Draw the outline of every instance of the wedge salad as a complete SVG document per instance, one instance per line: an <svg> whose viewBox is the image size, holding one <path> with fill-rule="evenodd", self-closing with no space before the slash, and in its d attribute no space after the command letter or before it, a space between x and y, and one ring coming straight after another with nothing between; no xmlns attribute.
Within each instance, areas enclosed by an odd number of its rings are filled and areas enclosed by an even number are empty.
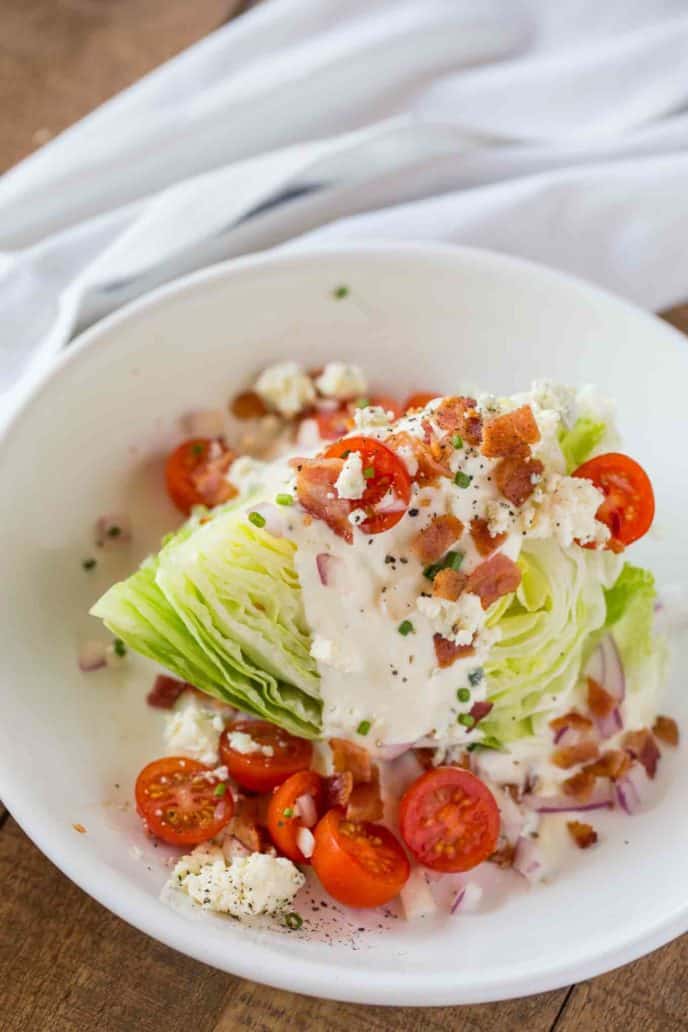
<svg viewBox="0 0 688 1032"><path fill-rule="evenodd" d="M335 361L310 372L291 360L268 368L222 412L197 412L187 423L190 434L166 460L166 491L187 520L128 579L113 586L91 610L112 632L118 656L130 648L163 667L148 695L149 704L169 711L161 755L140 771L135 788L137 810L150 834L182 850L170 882L200 906L240 917L275 914L292 929L301 926L295 901L309 868L331 898L354 908L384 906L399 896L406 916L473 909L483 894L485 869L505 871L525 885L555 876L563 847L587 849L599 840L594 817L606 810L629 816L644 805L663 749L678 744L678 727L659 710L667 648L654 628L655 590L652 574L629 559L630 546L650 529L654 514L653 486L641 466L620 450L611 403L591 388L576 390L545 381L513 396L421 393L399 402L372 391L358 366Z"/></svg>

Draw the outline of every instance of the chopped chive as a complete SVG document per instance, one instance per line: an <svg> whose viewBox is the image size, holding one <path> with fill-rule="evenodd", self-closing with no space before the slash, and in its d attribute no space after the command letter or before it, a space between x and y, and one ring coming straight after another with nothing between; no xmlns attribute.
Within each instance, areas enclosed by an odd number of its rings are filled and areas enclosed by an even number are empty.
<svg viewBox="0 0 688 1032"><path fill-rule="evenodd" d="M225 795L227 790L227 784L223 782L217 785L214 790L214 795L217 797L221 797Z"/></svg>
<svg viewBox="0 0 688 1032"><path fill-rule="evenodd" d="M294 815L294 809L291 807L286 807L283 811L283 815L284 817L289 819L293 817Z"/></svg>
<svg viewBox="0 0 688 1032"><path fill-rule="evenodd" d="M266 522L265 517L261 514L257 512L253 511L248 514L248 519L255 527L261 528L265 526Z"/></svg>
<svg viewBox="0 0 688 1032"><path fill-rule="evenodd" d="M355 408L361 409L369 407L370 403L369 399L365 398L358 398L354 404Z"/></svg>
<svg viewBox="0 0 688 1032"><path fill-rule="evenodd" d="M121 534L121 528L117 525L113 525L107 529L107 533L110 538L118 538Z"/></svg>
<svg viewBox="0 0 688 1032"><path fill-rule="evenodd" d="M467 728L472 728L476 722L474 717L467 713L463 713L458 716L458 722Z"/></svg>
<svg viewBox="0 0 688 1032"><path fill-rule="evenodd" d="M363 475L365 479L370 479L374 478L375 474L375 470L373 466L367 467L363 469Z"/></svg>
<svg viewBox="0 0 688 1032"><path fill-rule="evenodd" d="M292 495L288 493L279 493L276 497L276 503L282 506L289 506L294 503L294 499Z"/></svg>
<svg viewBox="0 0 688 1032"><path fill-rule="evenodd" d="M493 736L486 736L479 742L474 742L467 746L468 751L472 751L486 749L490 749L500 751L504 751L504 746L500 740Z"/></svg>
<svg viewBox="0 0 688 1032"><path fill-rule="evenodd" d="M452 444L455 449L461 449L463 446L463 439L460 434L455 434L452 439Z"/></svg>
<svg viewBox="0 0 688 1032"><path fill-rule="evenodd" d="M205 450L205 444L198 442L192 445L191 449L193 456L199 457L203 455Z"/></svg>
<svg viewBox="0 0 688 1032"><path fill-rule="evenodd" d="M462 471L458 471L455 475L454 479L454 483L458 486L462 488L467 488L470 484L473 478L467 474Z"/></svg>
<svg viewBox="0 0 688 1032"><path fill-rule="evenodd" d="M463 553L451 550L439 561L426 567L423 572L425 577L430 580L434 580L435 577L440 570L448 568L458 571L460 568L464 557Z"/></svg>
<svg viewBox="0 0 688 1032"><path fill-rule="evenodd" d="M87 571L89 571L95 568L97 564L96 558L89 557L82 560L82 568Z"/></svg>
<svg viewBox="0 0 688 1032"><path fill-rule="evenodd" d="M398 627L398 631L402 636L406 636L410 633L416 631L411 621L407 620L403 620Z"/></svg>
<svg viewBox="0 0 688 1032"><path fill-rule="evenodd" d="M115 638L113 642L113 649L115 654L120 657L124 657L127 652L127 648L124 642L121 638Z"/></svg>
<svg viewBox="0 0 688 1032"><path fill-rule="evenodd" d="M350 291L349 287L345 285L340 285L333 289L332 294L335 299L341 299L345 298L349 295Z"/></svg>
<svg viewBox="0 0 688 1032"><path fill-rule="evenodd" d="M479 667L471 671L468 675L468 679L470 684L474 687L478 685L482 681L484 674L483 668Z"/></svg>
<svg viewBox="0 0 688 1032"><path fill-rule="evenodd" d="M457 697L459 701L464 703L470 700L471 693L468 688L463 687L458 689L457 693Z"/></svg>
<svg viewBox="0 0 688 1032"><path fill-rule="evenodd" d="M368 734L370 730L371 726L371 722L368 720L364 720L359 723L357 730L357 734L364 736Z"/></svg>
<svg viewBox="0 0 688 1032"><path fill-rule="evenodd" d="M293 912L285 914L284 923L291 930L299 930L303 924L303 919L300 914Z"/></svg>

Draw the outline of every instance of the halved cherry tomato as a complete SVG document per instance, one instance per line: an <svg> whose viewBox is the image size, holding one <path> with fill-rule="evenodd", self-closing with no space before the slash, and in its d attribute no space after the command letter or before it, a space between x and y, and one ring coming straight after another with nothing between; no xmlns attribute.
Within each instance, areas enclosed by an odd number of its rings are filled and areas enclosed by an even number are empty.
<svg viewBox="0 0 688 1032"><path fill-rule="evenodd" d="M213 838L232 818L234 810L233 799L228 782L215 774L212 769L192 759L183 757L164 757L150 763L141 770L134 785L137 811L152 834L169 844L177 846L195 845Z"/></svg>
<svg viewBox="0 0 688 1032"><path fill-rule="evenodd" d="M336 440L349 432L353 425L353 419L349 405L344 404L334 409L321 409L316 412L315 417L318 427L319 436L324 440Z"/></svg>
<svg viewBox="0 0 688 1032"><path fill-rule="evenodd" d="M434 392L417 392L408 397L403 406L403 411L407 412L412 409L420 409L425 408L427 404L437 398L442 396L438 393Z"/></svg>
<svg viewBox="0 0 688 1032"><path fill-rule="evenodd" d="M400 418L404 411L397 400L389 396L380 394L374 394L369 397L368 401L370 406L374 406L383 408L385 412L392 413L393 420Z"/></svg>
<svg viewBox="0 0 688 1032"><path fill-rule="evenodd" d="M370 823L349 821L339 808L330 810L316 827L314 852L312 858L313 867L325 890L342 904L355 907L375 907L387 903L397 895L409 877L410 866L403 848L394 835L384 826Z"/></svg>
<svg viewBox="0 0 688 1032"><path fill-rule="evenodd" d="M296 803L301 796L312 795L318 814L322 811L324 799L324 788L322 779L316 772L304 770L290 776L271 796L267 813L268 830L275 845L280 853L297 863L311 863L310 858L304 857L297 844L298 830L304 826L297 812Z"/></svg>
<svg viewBox="0 0 688 1032"><path fill-rule="evenodd" d="M235 456L222 441L205 438L194 438L183 442L168 457L165 470L167 491L172 501L179 510L188 516L194 505L216 506L236 495L236 489L226 480L226 474Z"/></svg>
<svg viewBox="0 0 688 1032"><path fill-rule="evenodd" d="M297 737L266 721L245 721L233 722L222 734L220 740L220 752L222 761L227 767L230 774L240 786L250 791L267 792L283 782L291 775L310 766L313 748L311 742ZM245 753L233 748L230 743L230 737L233 732L243 732L262 748ZM269 750L267 756L261 749Z"/></svg>
<svg viewBox="0 0 688 1032"><path fill-rule="evenodd" d="M351 509L363 508L368 516L359 526L365 534L376 534L390 529L403 517L411 497L411 480L406 467L401 459L384 444L372 438L361 436L343 438L329 447L324 454L326 459L346 457L352 451L358 452L361 457L364 476L367 482L361 499L351 502Z"/></svg>
<svg viewBox="0 0 688 1032"><path fill-rule="evenodd" d="M469 772L458 767L445 766L433 769L419 777L407 790L400 801L399 822L402 838L418 862L434 870L445 872L457 872L469 870L488 858L495 851L500 827L499 810L492 794L482 781Z"/></svg>
<svg viewBox="0 0 688 1032"><path fill-rule="evenodd" d="M591 459L576 469L572 475L590 480L606 496L595 517L608 527L612 536L606 546L616 552L643 536L651 526L654 517L655 503L652 485L644 469L630 457L619 453L607 453Z"/></svg>

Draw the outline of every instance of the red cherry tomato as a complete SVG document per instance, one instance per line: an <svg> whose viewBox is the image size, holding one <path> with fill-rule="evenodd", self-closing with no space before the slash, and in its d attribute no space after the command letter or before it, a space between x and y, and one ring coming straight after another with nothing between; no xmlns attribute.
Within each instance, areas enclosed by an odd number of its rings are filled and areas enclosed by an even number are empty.
<svg viewBox="0 0 688 1032"><path fill-rule="evenodd" d="M402 838L418 862L434 870L445 872L467 871L486 859L495 851L500 827L499 810L492 794L482 781L469 772L457 767L446 766L433 769L422 775L407 789L400 803L399 822Z"/></svg>
<svg viewBox="0 0 688 1032"><path fill-rule="evenodd" d="M407 412L412 409L420 409L425 408L428 403L441 396L439 393L427 392L417 392L408 397L403 406L403 411Z"/></svg>
<svg viewBox="0 0 688 1032"><path fill-rule="evenodd" d="M310 858L304 857L297 844L298 830L304 826L297 811L296 803L301 796L309 795L313 798L317 813L322 811L324 796L324 789L321 777L315 772L304 770L290 776L271 796L267 813L268 830L273 841L280 853L297 863L311 863Z"/></svg>
<svg viewBox="0 0 688 1032"><path fill-rule="evenodd" d="M257 792L267 792L283 782L291 775L310 766L313 748L311 742L297 737L266 721L239 721L232 724L222 733L220 740L220 755L230 774L242 788ZM231 747L231 735L234 731L248 735L261 748L245 753ZM269 750L266 756L263 748Z"/></svg>
<svg viewBox="0 0 688 1032"><path fill-rule="evenodd" d="M650 480L642 467L628 456L618 453L607 453L591 459L576 469L572 475L590 480L606 496L595 517L609 528L611 535L607 547L617 551L637 540L648 531L654 518L655 506L654 494Z"/></svg>
<svg viewBox="0 0 688 1032"><path fill-rule="evenodd" d="M349 406L345 404L333 409L321 409L315 415L319 436L324 440L336 440L349 432L353 425L353 420Z"/></svg>
<svg viewBox="0 0 688 1032"><path fill-rule="evenodd" d="M378 534L396 525L405 513L411 499L411 479L403 462L393 451L377 440L362 436L343 438L329 447L324 454L326 459L346 457L353 450L361 455L363 471L367 484L361 499L350 502L352 510L360 507L366 511L367 517L359 526L365 534Z"/></svg>
<svg viewBox="0 0 688 1032"><path fill-rule="evenodd" d="M233 818L234 806L229 784L214 773L212 769L192 759L181 757L166 757L151 762L139 773L135 787L136 809L152 834L167 843L176 846L192 846L212 838Z"/></svg>
<svg viewBox="0 0 688 1032"><path fill-rule="evenodd" d="M399 893L409 877L410 867L403 848L394 835L385 826L364 822L348 821L341 810L335 808L330 810L316 827L312 865L325 890L339 902L352 907L376 907L389 902Z"/></svg>
<svg viewBox="0 0 688 1032"><path fill-rule="evenodd" d="M226 480L226 474L235 456L222 441L196 437L183 442L168 456L165 472L167 490L170 498L177 508L187 516L195 504L212 507L228 500L236 494L236 489Z"/></svg>

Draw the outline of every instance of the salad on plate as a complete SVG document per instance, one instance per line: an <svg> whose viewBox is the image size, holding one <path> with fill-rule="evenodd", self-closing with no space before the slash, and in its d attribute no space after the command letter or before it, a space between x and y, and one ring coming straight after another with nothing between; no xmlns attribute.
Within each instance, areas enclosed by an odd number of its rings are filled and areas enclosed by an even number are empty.
<svg viewBox="0 0 688 1032"><path fill-rule="evenodd" d="M299 928L298 895L309 876L342 905L375 908L399 899L405 917L479 909L491 873L524 886L552 879L566 856L603 840L595 819L608 810L626 819L647 803L662 751L679 743L676 723L659 712L666 646L654 628L655 591L652 573L632 563L630 546L650 529L654 514L653 489L644 469L620 450L611 403L590 387L577 390L544 381L515 396L415 393L403 403L370 390L362 369L340 361L309 372L291 360L268 368L223 411L196 412L187 421L188 435L166 460L166 491L187 519L133 575L112 587L91 610L115 636L111 649L119 659L130 648L161 665L147 703L168 711L161 754L140 771L135 785L136 808L149 834L181 850L169 882L201 907L243 918L266 914ZM102 518L100 541L121 540L131 532L124 518ZM81 667L96 668L102 657L87 655Z"/></svg>

